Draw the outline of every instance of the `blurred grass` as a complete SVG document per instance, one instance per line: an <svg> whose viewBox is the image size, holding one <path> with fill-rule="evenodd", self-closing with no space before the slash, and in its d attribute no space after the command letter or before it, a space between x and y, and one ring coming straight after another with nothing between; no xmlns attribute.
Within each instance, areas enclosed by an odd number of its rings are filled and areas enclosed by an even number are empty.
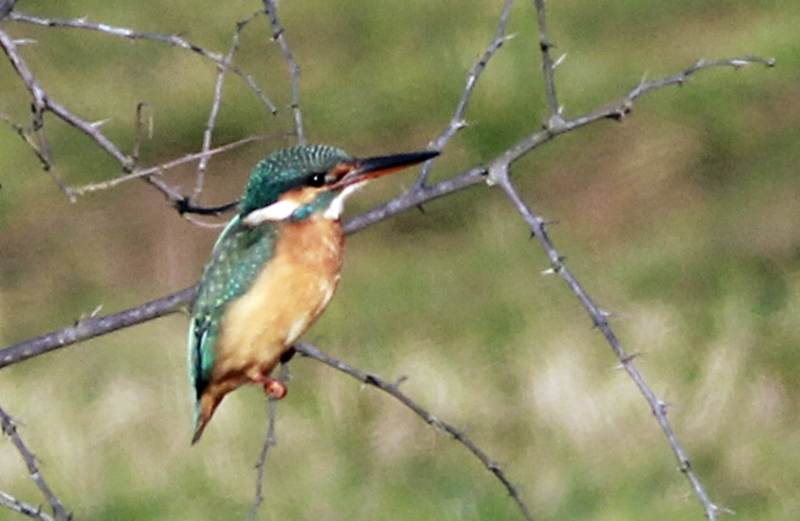
<svg viewBox="0 0 800 521"><path fill-rule="evenodd" d="M562 137L516 164L516 178L532 208L560 223L551 232L570 266L601 304L615 313L614 325L658 394L668 402L675 427L713 499L745 519L794 520L800 487L798 377L800 334L800 183L798 173L800 44L795 36L800 16L798 2L675 2L574 0L550 4L551 37L568 57L558 71L561 101L572 115L620 97L641 79L676 73L697 59L754 54L778 58L778 68L704 71L684 86L647 95L622 125L605 123ZM506 469L539 519L702 519L702 515L646 406L560 280L540 274L548 265L515 213L498 192L477 187L351 236L340 291L327 313L306 337L342 359L390 379L408 376L404 389L434 413L465 431ZM117 333L6 369L0 381L0 403L23 423L19 430L41 458L43 472L79 520L243 519L253 497L254 463L265 429L265 403L258 389L244 389L227 398L200 446L189 448L190 404L184 353L185 317L175 316ZM216 234L182 221L145 185L131 184L69 204L12 130L1 127L0 149L0 346L62 327L102 304L104 313L135 305L195 282ZM269 455L266 498L258 519L517 519L518 513L500 485L462 448L382 395L316 363L293 361L291 392L279 408L278 445ZM453 112L467 70L493 36L501 2L387 2L314 0L279 4L288 39L302 68L302 101L310 138L363 154L418 149L439 133ZM2 23L13 36L38 40L22 53L51 94L87 120L112 119L102 128L117 141L132 147L135 105L144 100L154 108L155 136L143 144L142 161L155 162L198 149L213 92L214 66L193 54L151 42L118 41L103 34ZM528 2L517 2L508 31L516 35L494 58L475 92L466 129L453 141L433 174L438 178L487 159L537 128L544 115L533 12ZM150 31L174 32L218 52L226 52L234 24L261 6L261 2L144 1L135 8L88 0L80 2L20 2L19 10L52 17L78 17ZM246 28L236 63L253 75L282 110L273 118L237 78L228 77L217 143L255 133L277 134L291 128L286 67L262 17ZM75 185L116 176L114 164L66 125L46 121L57 163L54 174ZM212 204L236 198L254 161L289 141L276 140L213 160L204 202ZM12 446L0 442L0 488L37 504L38 496ZM0 111L23 123L30 103L7 63L0 63ZM398 193L414 179L410 172L372 187L349 206L351 215ZM189 192L193 173L187 168L168 177Z"/></svg>

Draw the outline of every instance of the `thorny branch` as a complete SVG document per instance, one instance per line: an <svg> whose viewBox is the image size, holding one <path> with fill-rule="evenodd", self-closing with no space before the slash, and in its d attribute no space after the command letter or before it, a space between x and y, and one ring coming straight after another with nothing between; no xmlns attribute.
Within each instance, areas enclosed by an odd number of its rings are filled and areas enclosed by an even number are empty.
<svg viewBox="0 0 800 521"><path fill-rule="evenodd" d="M562 59L552 60L550 50L554 47L547 35L544 0L534 0L539 28L539 39L549 116L543 128L527 136L490 161L431 185L427 184L430 165L421 172L415 185L409 192L350 220L344 228L349 234L411 208L477 184L482 181L499 185L529 225L550 259L552 270L563 278L587 310L597 328L603 333L625 369L647 400L695 494L699 497L709 520L715 520L720 510L708 497L667 420L665 404L650 390L610 327L607 313L596 305L566 267L549 238L545 221L532 212L518 194L509 178L510 166L525 154L559 135L605 119L621 119L630 112L633 102L646 93L671 85L682 85L692 74L713 67L741 67L752 62L773 66L775 61L750 56L723 60L701 60L682 72L657 80L643 81L624 97L597 110L574 118L565 118L556 95L554 71ZM17 43L0 29L0 45L31 96L35 116L29 130L6 118L1 118L27 141L47 169L53 162L42 130L46 111L52 113L88 136L121 165L126 174L115 179L77 189L63 187L70 197L114 186L129 179L143 178L155 186L180 209L193 209L186 197L164 183L157 175L176 164L196 160L205 161L209 156L245 143L246 139L211 150L211 131L204 136L203 152L147 169L136 169L136 155L126 155L99 130L99 124L83 120L51 98L35 78L18 51ZM0 368L75 343L184 309L194 298L195 288L189 288L176 294L111 315L80 320L74 326L0 350ZM5 1L0 8L9 20L53 27L67 27L100 31L120 37L159 41L190 50L216 62L219 70L208 127L213 128L221 97L222 71L231 71L243 78L274 113L275 109L250 78L229 63L237 47L238 27L229 54L224 57L201 49L177 36L141 32L78 20L62 20L38 18L12 12L14 1ZM308 344L299 344L297 350L392 395L430 424L448 433L470 450L504 485L527 519L532 519L529 510L500 468L460 431L436 418L400 392L397 386L331 358ZM432 144L437 149L442 149L464 124L467 105L475 85L490 59L508 38L505 31L513 0L506 0L494 38L479 61L471 68L454 115L446 129ZM299 69L287 44L271 0L264 0L265 10L270 18L274 38L280 45L289 66L296 135L300 143L305 141L299 102ZM43 494L49 501L57 519L67 519L68 515L39 474L34 458L17 434L12 420L0 409L4 432L11 436ZM274 442L274 407L271 403L269 432L259 461L256 497L251 512L253 517L262 499L264 462L269 448ZM51 518L29 505L4 494L0 498L0 504L24 514L46 520Z"/></svg>
<svg viewBox="0 0 800 521"><path fill-rule="evenodd" d="M556 63L552 58L550 51L554 46L548 36L547 25L546 21L545 0L533 0L537 14L538 31L540 51L542 55L542 61L541 63L544 77L545 93L549 114L549 119L548 126L557 126L563 122L561 114L562 110L558 103L555 85L555 75Z"/></svg>
<svg viewBox="0 0 800 521"><path fill-rule="evenodd" d="M248 521L255 521L258 510L264 499L264 486L266 471L266 461L270 448L277 444L275 434L277 419L277 400L270 397L268 400L268 411L269 417L267 431L263 445L256 466L257 475L256 478L256 487L253 504L248 515Z"/></svg>
<svg viewBox="0 0 800 521"><path fill-rule="evenodd" d="M0 421L4 435L8 436L25 462L29 475L48 502L53 512L54 518L42 515L40 510L17 500L6 494L0 495L0 503L28 516L43 519L54 519L58 521L67 521L71 517L60 501L47 484L38 467L35 455L31 452L17 432L17 427L13 419L0 406Z"/></svg>
<svg viewBox="0 0 800 521"><path fill-rule="evenodd" d="M0 491L0 506L1 506L31 518L38 519L41 521L54 521L54 518L48 514L42 511L40 507L35 507L28 503L21 501L2 491Z"/></svg>
<svg viewBox="0 0 800 521"><path fill-rule="evenodd" d="M365 384L375 387L389 394L415 413L425 422L448 434L471 452L482 464L491 473L502 483L509 495L517 504L526 520L533 521L533 517L526 504L522 499L515 485L511 483L498 463L494 461L465 434L448 423L438 418L422 407L400 390L399 386L403 379L396 383L391 383L372 373L366 373L353 366L340 361L321 351L311 344L299 343L293 346L297 352L321 362L337 370L349 375Z"/></svg>
<svg viewBox="0 0 800 521"><path fill-rule="evenodd" d="M159 177L164 169L162 165L141 169L137 165L138 145L130 155L125 153L100 130L101 122L90 122L81 118L53 99L35 77L20 54L17 42L5 32L0 29L0 45L20 78L32 97L34 116L30 131L2 117L31 147L47 171L52 167L53 161L44 132L44 114L50 112L89 137L103 150L121 165L124 174L108 181L77 188L70 187L59 181L59 186L73 202L78 196L94 191L107 189L132 179L141 178L157 189L176 207L185 203L186 197ZM219 69L236 73L245 80L275 115L276 111L274 106L264 95L252 79L230 63L243 24L238 24L234 39L234 44L227 58L198 47L177 36L138 32L123 28L77 20L44 19L13 12L8 15L8 19L53 27L68 27L94 30L135 40L147 39L169 43L193 51L217 63ZM204 144L203 151L168 163L174 165L197 159L201 160L260 138L248 138L211 150L205 147L210 145L210 134L206 133L209 145ZM213 107L210 119L217 117ZM36 140L30 137L30 132L36 135ZM219 79L217 83L221 88Z"/></svg>
<svg viewBox="0 0 800 521"><path fill-rule="evenodd" d="M166 171L187 163L197 161L223 153L253 142L269 139L274 136L251 136L208 150L189 154L151 167L136 169L132 172L106 181L70 188L70 193L76 196L81 196L90 193L109 189L134 179L149 178L160 175ZM185 198L179 191L169 188L168 193L165 194L171 202L177 204L182 202Z"/></svg>
<svg viewBox="0 0 800 521"><path fill-rule="evenodd" d="M126 28L100 23L92 23L83 18L71 20L38 17L12 11L8 16L9 21L23 22L53 28L70 28L96 31L115 36L133 40L149 40L164 43L188 50L217 63L217 65L239 76L257 95L261 101L273 114L277 113L277 108L267 97L252 77L237 67L226 61L222 55L209 51L194 44L175 34L164 34L148 32L139 32Z"/></svg>
<svg viewBox="0 0 800 521"><path fill-rule="evenodd" d="M510 37L506 35L506 29L514 0L506 0L500 16L495 36L478 61L468 70L466 84L453 116L444 131L434 140L429 145L429 149L440 151L445 147L458 131L467 126L465 116L469 101L480 77L491 59L502 46ZM426 184L434 162L425 162L417 178L415 188L421 188Z"/></svg>
<svg viewBox="0 0 800 521"><path fill-rule="evenodd" d="M558 132L545 129L530 135L491 161L433 184L414 188L407 193L357 216L347 222L344 227L347 234L354 233L373 224L425 203L486 181L493 183L502 182L506 172L510 165L534 148L552 139L559 134L608 118L615 118L630 111L630 102L647 92L670 85L682 84L688 75L706 68L722 66L739 66L743 63L758 62L772 65L771 61L747 57L713 62L700 62L681 73L662 79L642 83L621 100L591 114L564 121L564 127ZM47 352L184 309L194 297L194 287L178 293L111 315L87 319L73 326L8 347L0 351L0 368L20 362ZM686 473L692 483L696 479L692 473ZM620 111L620 107L626 107L625 112Z"/></svg>
<svg viewBox="0 0 800 521"><path fill-rule="evenodd" d="M667 418L667 404L656 396L634 364L634 356L627 353L608 322L609 313L601 309L584 289L564 263L563 258L557 251L546 230L546 221L531 211L514 187L507 169L495 175L494 179L497 184L506 194L531 229L533 235L540 243L551 263L550 272L557 274L564 280L588 312L595 327L599 329L620 361L621 365L636 385L645 398L665 435L679 465L679 469L685 474L695 493L702 503L707 518L711 521L717 519L717 515L721 509L711 501L674 432Z"/></svg>
<svg viewBox="0 0 800 521"><path fill-rule="evenodd" d="M297 143L301 145L306 144L306 140L300 103L300 88L299 83L300 69L286 40L285 32L278 19L276 5L274 0L263 0L265 11L269 18L272 30L272 37L279 45L289 69L289 74L291 89L291 106L293 113Z"/></svg>
<svg viewBox="0 0 800 521"><path fill-rule="evenodd" d="M222 103L222 93L225 76L225 73L239 47L239 40L241 32L248 23L256 17L252 14L250 17L238 23L233 35L231 46L228 53L223 60L222 64L218 65L217 75L215 83L214 96L209 115L203 134L203 141L201 150L204 154L198 163L195 187L192 195L192 199L197 199L202 191L204 185L205 173L210 157L208 153L211 148L212 138L216 123Z"/></svg>

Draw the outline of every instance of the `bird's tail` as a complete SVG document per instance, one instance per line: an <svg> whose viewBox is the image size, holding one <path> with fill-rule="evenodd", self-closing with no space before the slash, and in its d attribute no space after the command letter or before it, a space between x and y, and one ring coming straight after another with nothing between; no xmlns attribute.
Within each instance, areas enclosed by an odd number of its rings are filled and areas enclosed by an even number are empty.
<svg viewBox="0 0 800 521"><path fill-rule="evenodd" d="M213 415L215 410L221 401L221 397L218 397L206 391L195 404L194 425L194 434L192 438L192 444L197 443L200 439L205 428Z"/></svg>

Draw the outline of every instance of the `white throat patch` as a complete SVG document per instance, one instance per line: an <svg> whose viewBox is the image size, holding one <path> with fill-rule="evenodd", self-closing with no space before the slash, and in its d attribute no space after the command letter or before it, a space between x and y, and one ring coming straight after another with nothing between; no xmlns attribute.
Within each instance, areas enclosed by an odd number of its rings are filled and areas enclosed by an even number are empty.
<svg viewBox="0 0 800 521"><path fill-rule="evenodd" d="M338 220L343 212L345 200L351 195L362 188L366 184L366 180L346 186L339 194L337 194L323 214L325 218L333 220Z"/></svg>
<svg viewBox="0 0 800 521"><path fill-rule="evenodd" d="M249 227L254 228L266 222L273 221L281 221L289 218L301 206L299 202L283 199L263 208L260 208L249 213L243 220L244 224Z"/></svg>
<svg viewBox="0 0 800 521"><path fill-rule="evenodd" d="M267 222L273 222L282 221L288 219L299 209L304 205L300 202L289 199L282 199L268 206L254 210L242 219L243 223L250 228L254 228ZM338 193L333 199L323 214L324 218L332 220L338 220L343 212L346 199L365 185L367 181L365 180L347 186Z"/></svg>

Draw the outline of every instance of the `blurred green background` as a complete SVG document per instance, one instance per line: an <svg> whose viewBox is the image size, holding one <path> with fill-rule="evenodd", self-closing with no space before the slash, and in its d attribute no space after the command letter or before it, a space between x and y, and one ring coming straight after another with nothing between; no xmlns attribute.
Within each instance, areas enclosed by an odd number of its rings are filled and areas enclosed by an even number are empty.
<svg viewBox="0 0 800 521"><path fill-rule="evenodd" d="M778 67L708 70L681 86L646 95L622 124L605 122L562 137L529 155L514 167L522 193L537 212L561 223L550 230L568 264L600 304L614 313L613 324L655 391L669 403L670 419L713 499L743 519L791 520L800 509L800 180L800 4L794 0L743 1L570 0L549 4L550 37L567 56L556 77L566 114L577 115L620 97L642 79L671 75L700 59L754 54L777 59ZM327 313L305 337L333 355L391 380L407 375L404 390L434 414L462 429L507 471L538 519L609 520L704 518L646 404L563 282L542 273L548 262L500 191L479 186L350 236L342 285ZM186 316L173 315L7 368L0 374L0 404L17 418L51 485L80 520L242 520L247 514L254 490L254 465L267 425L263 392L251 387L228 396L198 447L190 447L190 395L185 366ZM0 125L0 347L68 325L100 306L109 314L194 284L218 232L184 221L145 183L131 183L69 203L17 134ZM262 520L521 519L501 485L459 445L381 393L311 360L293 360L290 393L279 405L278 444L269 455ZM359 155L421 149L447 125L470 67L493 37L502 1L313 0L280 2L280 14L302 72L302 104L310 140L339 146ZM89 121L108 119L103 131L129 151L134 142L135 105L145 100L153 107L154 135L142 144L142 163L154 164L198 149L213 93L215 64L186 51L153 42L124 40L93 32L43 28L5 21L0 27L17 38L34 39L21 52L50 94ZM508 28L515 36L492 60L476 91L467 118L471 125L454 139L433 171L437 180L487 160L538 128L545 117L533 4L519 0ZM22 1L17 11L182 35L202 47L226 53L235 24L261 6L260 1ZM235 62L254 76L281 110L274 118L238 78L229 75L215 138L217 145L253 134L278 134L292 129L286 67L263 16L245 29ZM119 168L83 136L48 115L46 129L56 162L53 174L73 186L113 178ZM220 204L237 197L254 162L292 139L275 139L212 159L202 204ZM0 441L0 488L34 504L42 502L11 443ZM0 111L21 124L30 120L30 100L7 62L0 59ZM350 215L401 193L415 178L411 171L376 184L349 204ZM190 167L168 174L167 181L190 193L195 171ZM17 519L10 511L0 510L0 519Z"/></svg>

